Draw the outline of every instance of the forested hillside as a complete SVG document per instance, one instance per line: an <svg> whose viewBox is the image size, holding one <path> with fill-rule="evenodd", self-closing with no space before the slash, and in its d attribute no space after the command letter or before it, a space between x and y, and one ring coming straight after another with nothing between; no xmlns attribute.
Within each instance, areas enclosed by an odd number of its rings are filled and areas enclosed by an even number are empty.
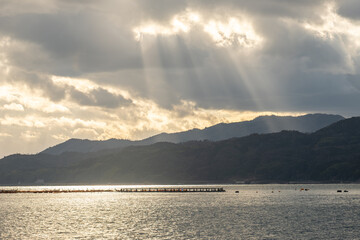
<svg viewBox="0 0 360 240"><path fill-rule="evenodd" d="M311 134L306 134L294 131L285 131L269 134L255 134L245 137L215 142L207 141L195 141L177 144L171 143L160 143L144 146L133 146L117 150L100 151L95 153L65 153L57 156L45 154L29 155L13 155L0 160L0 184L30 184L42 178L47 183L84 183L93 184L116 183L153 183L166 184L183 183L226 182L231 183L239 181L268 182L310 181L360 181L360 117L340 121Z"/></svg>

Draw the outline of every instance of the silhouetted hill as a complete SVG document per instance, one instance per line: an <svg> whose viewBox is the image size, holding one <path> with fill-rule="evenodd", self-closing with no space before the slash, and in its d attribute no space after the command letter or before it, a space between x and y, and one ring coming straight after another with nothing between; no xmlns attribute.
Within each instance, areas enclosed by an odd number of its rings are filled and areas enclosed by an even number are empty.
<svg viewBox="0 0 360 240"><path fill-rule="evenodd" d="M140 144L138 141L134 141L118 139L111 139L103 141L98 141L83 139L70 139L62 143L46 149L42 153L57 155L67 152L75 152L82 153L91 152L95 152L106 149L113 149L117 148L130 146Z"/></svg>
<svg viewBox="0 0 360 240"><path fill-rule="evenodd" d="M297 117L287 116L262 116L258 117L253 120L233 123L222 123L203 129L204 130L195 129L188 131L178 133L168 134L165 133L153 136L145 140L152 142L171 142L176 143L197 140L206 140L217 141L237 137L241 137L256 133L260 134L263 133L273 133L285 130L293 130L305 133L313 132L333 123L344 119L341 115L318 114L309 114Z"/></svg>
<svg viewBox="0 0 360 240"><path fill-rule="evenodd" d="M234 138L217 142L205 141L194 141L176 144L163 142L144 146L132 146L121 149L106 150L93 153L64 153L60 155L39 154L35 155L13 155L0 160L0 184L33 183L40 178L49 183L86 183L90 184L119 183L155 183L164 184L181 183L253 181L257 182L320 181L332 182L337 181L360 181L360 117L343 120L335 123L314 133L308 134L292 131L283 131L278 133L264 134L254 134L240 138Z"/></svg>
<svg viewBox="0 0 360 240"><path fill-rule="evenodd" d="M43 153L52 154L60 154L66 152L94 152L105 149L110 149L126 147L130 146L147 145L159 142L168 142L177 143L189 141L202 140L218 141L236 137L241 137L256 133L272 133L284 130L294 130L306 133L313 132L333 123L344 119L341 115L318 114L310 114L302 116L296 117L287 116L283 117L279 116L262 116L250 121L231 123L226 124L224 123L218 124L201 130L199 129L195 129L183 132L167 134L166 132L140 141L131 141L127 140L111 139L104 141L96 141L76 139L72 139L43 151Z"/></svg>

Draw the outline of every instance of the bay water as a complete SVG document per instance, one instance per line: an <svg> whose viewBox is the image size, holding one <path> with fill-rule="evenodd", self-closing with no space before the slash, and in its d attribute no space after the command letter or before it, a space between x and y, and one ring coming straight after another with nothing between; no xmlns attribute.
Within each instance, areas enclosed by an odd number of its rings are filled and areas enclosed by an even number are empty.
<svg viewBox="0 0 360 240"><path fill-rule="evenodd" d="M225 193L144 193L96 192L74 193L30 193L0 194L0 239L360 239L360 185L354 184L254 184L249 185L219 185L213 186L205 185L201 187L224 187ZM57 186L35 187L0 187L0 189L30 189L34 190L51 189L117 189L125 186ZM195 187L193 186L174 186L178 187Z"/></svg>

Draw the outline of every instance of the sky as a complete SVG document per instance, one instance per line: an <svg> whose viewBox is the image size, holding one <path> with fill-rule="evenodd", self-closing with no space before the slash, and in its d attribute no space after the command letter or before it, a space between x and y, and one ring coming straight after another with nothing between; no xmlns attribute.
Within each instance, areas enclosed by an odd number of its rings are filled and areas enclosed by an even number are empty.
<svg viewBox="0 0 360 240"><path fill-rule="evenodd" d="M217 123L249 120L261 115L298 115L316 112L338 114L348 117L360 115L360 0L327 1L313 0L290 1L282 0L190 0L85 0L81 1L61 0L0 0L0 157L16 153L36 153L71 138L102 140L113 138L136 140L145 138L161 132L175 132L211 126Z"/></svg>

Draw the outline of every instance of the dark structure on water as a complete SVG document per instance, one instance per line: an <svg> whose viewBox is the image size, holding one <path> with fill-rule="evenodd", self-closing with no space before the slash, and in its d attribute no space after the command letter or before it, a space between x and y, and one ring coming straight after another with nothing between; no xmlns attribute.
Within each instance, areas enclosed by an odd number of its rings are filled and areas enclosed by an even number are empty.
<svg viewBox="0 0 360 240"><path fill-rule="evenodd" d="M65 193L94 192L127 192L125 193L140 192L138 193L145 192L149 193L158 192L170 193L203 192L225 192L224 188L215 188L193 187L187 188L165 187L159 187L143 188L139 187L141 188L132 188L110 189L87 189L83 190L77 189L64 189L60 190L58 189L28 190L23 190L13 189L1 190L0 188L0 194L21 193Z"/></svg>

